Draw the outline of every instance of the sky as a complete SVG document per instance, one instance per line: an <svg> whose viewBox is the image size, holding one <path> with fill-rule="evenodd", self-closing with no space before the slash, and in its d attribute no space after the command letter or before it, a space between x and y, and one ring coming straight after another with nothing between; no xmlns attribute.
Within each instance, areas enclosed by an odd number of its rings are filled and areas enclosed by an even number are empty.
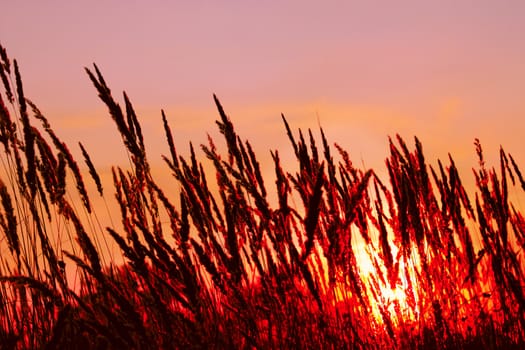
<svg viewBox="0 0 525 350"><path fill-rule="evenodd" d="M125 164L126 160L112 121L83 69L97 63L116 98L121 101L123 89L129 95L143 124L150 160L154 166L161 166L161 155L167 152L162 126L160 110L166 111L180 153L187 156L189 140L196 145L206 142L207 134L219 138L215 122L218 117L212 97L216 93L241 136L251 140L265 167L270 168L270 150L278 149L287 163L293 159L280 114L284 114L293 128L312 128L316 133L321 125L331 142L336 142L348 150L355 163L382 170L388 151L388 137L400 133L411 145L414 135L422 141L427 159L432 164L451 153L468 178L477 161L473 143L475 138L480 138L488 160L495 160L501 145L525 167L523 140L525 130L525 1L517 1L165 1L5 1L0 12L0 42L19 63L27 96L40 107L60 136L72 146L80 140L89 151L96 166L109 169L110 164Z"/></svg>

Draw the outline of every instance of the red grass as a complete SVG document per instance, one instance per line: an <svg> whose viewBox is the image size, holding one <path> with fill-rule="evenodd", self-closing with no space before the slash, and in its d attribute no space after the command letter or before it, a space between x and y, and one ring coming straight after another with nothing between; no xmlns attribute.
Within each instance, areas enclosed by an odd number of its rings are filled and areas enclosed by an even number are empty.
<svg viewBox="0 0 525 350"><path fill-rule="evenodd" d="M3 143L0 221L2 251L0 269L0 342L6 348L443 348L519 348L525 344L525 310L523 249L525 242L525 218L509 199L508 190L517 183L525 189L521 173L513 158L501 149L499 170L486 168L480 143L475 143L480 165L474 171L477 188L473 198L466 193L452 158L436 167L427 164L418 138L412 151L399 136L390 142L390 155L386 162L389 185L372 170L355 169L348 154L336 144L339 161L321 129L322 147L318 148L312 132L295 134L282 116L299 168L295 173L284 170L277 151L273 151L276 203L268 199L269 190L250 144L240 137L215 96L220 119L216 122L225 140L227 153L220 153L211 138L208 146L202 146L203 155L214 165L217 190L212 192L209 177L192 146L189 158L177 154L167 116L161 114L171 155L164 158L180 189L179 198L170 198L152 177L139 121L128 98L124 95L125 111L117 104L97 67L87 72L118 129L132 162L131 169L113 168L113 186L120 209L122 227L108 227L104 233L92 229L95 218L81 173L66 144L61 142L42 113L24 97L18 66L14 72L3 47L0 69L4 89L0 94L0 139ZM120 248L125 264L105 263L100 239L110 239ZM96 169L85 147L80 148L100 196L104 194ZM70 243L58 242L56 232L65 232ZM79 196L82 207L72 205ZM73 283L71 276L76 275L80 283Z"/></svg>

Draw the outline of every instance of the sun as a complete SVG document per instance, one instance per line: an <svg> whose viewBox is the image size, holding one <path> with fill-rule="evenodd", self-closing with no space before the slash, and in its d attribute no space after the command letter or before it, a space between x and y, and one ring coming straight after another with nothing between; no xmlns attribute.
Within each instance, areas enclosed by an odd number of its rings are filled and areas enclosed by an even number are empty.
<svg viewBox="0 0 525 350"><path fill-rule="evenodd" d="M420 311L417 300L418 298L416 291L416 281L410 276L413 276L414 268L411 263L406 263L402 258L397 262L398 266L398 271L395 285L391 285L387 278L386 267L372 264L370 252L360 254L359 259L359 268L361 277L368 297L370 301L371 311L379 323L383 323L386 316L397 325L417 320ZM393 251L395 257L398 253Z"/></svg>

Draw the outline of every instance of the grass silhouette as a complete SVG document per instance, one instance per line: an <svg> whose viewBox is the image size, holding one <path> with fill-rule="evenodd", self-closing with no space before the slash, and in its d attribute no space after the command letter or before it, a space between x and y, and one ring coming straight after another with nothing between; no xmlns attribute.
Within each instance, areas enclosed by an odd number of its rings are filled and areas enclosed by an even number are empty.
<svg viewBox="0 0 525 350"><path fill-rule="evenodd" d="M167 116L161 116L170 153L162 158L180 189L179 197L171 198L152 176L138 116L124 93L124 108L118 105L97 66L85 70L114 122L131 160L130 168L112 167L113 186L108 194L86 149L80 144L89 177L98 192L89 194L78 163L35 104L25 97L17 61L11 61L2 46L0 67L3 89L0 93L0 141L3 147L0 187L0 343L5 349L54 348L81 349L264 348L397 348L402 349L457 348L521 348L525 343L524 247L525 243L525 217L507 198L510 185L525 190L525 181L513 157L501 148L499 169L486 168L479 140L474 145L480 162L474 172L477 190L473 198L466 193L452 157L433 166L426 163L421 142L416 137L413 150L399 136L390 140L390 154L386 162L389 182L380 179L374 171L354 167L347 152L337 145L331 147L322 130L320 142L309 132L294 132L282 116L299 169L293 173L283 168L278 151L272 151L276 183L268 187L251 144L240 137L215 96L219 117L217 125L226 143L226 152L221 153L212 140L201 146L201 156L212 162L215 172L213 185L192 145L189 158L177 154ZM90 196L117 196L122 226L96 230L96 217ZM125 263L107 260L103 248L109 242L117 245ZM269 201L269 192L275 193L276 202Z"/></svg>

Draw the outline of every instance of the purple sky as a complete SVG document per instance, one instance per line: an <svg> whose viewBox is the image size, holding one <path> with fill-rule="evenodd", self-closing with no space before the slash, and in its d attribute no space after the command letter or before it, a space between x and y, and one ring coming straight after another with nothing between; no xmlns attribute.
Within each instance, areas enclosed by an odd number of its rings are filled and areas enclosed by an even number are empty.
<svg viewBox="0 0 525 350"><path fill-rule="evenodd" d="M525 132L525 1L363 1L190 1L150 1L10 1L3 4L0 16L0 41L20 64L27 96L39 106L63 138L70 143L83 142L98 165L125 164L114 126L82 68L94 62L98 64L113 92L120 99L122 90L126 90L134 103L144 126L151 162L160 164L160 155L167 153L160 118L160 108L167 111L181 154L187 154L189 140L197 144L206 142L206 133L217 135L214 121L217 117L211 94L216 93L242 135L252 140L265 162L270 160L269 149L290 150L280 118L281 111L287 116L292 126L317 129L319 120L330 140L348 149L355 162L363 161L366 166L382 167L387 151L387 136L399 133L409 141L415 134L421 139L430 163L451 153L466 171L477 163L472 140L479 136L489 158L497 155L500 143L525 167L523 136Z"/></svg>

